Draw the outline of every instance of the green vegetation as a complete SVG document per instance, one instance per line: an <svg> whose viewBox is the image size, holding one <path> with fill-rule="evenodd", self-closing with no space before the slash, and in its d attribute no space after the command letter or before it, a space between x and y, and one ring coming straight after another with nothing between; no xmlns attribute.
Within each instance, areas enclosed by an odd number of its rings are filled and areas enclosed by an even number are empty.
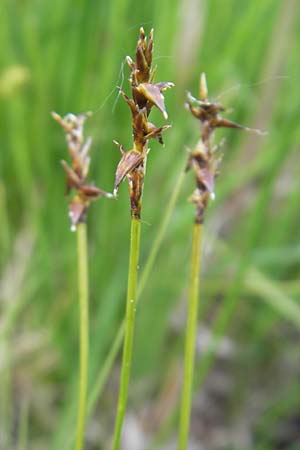
<svg viewBox="0 0 300 450"><path fill-rule="evenodd" d="M63 170L59 162L66 153L61 131L48 114L53 110L63 113L93 111L93 116L86 122L86 134L93 136L91 179L107 191L112 191L119 154L111 140L116 138L130 149L128 106L121 101L116 85L128 94L125 56L133 54L139 27L155 30L154 63L158 63L157 80L174 80L175 87L166 100L171 128L165 135L165 149L152 140L145 187L140 272L143 294L138 303L129 408L129 421L124 428L131 430L130 420L135 420L147 450L163 448L164 442L175 442L178 428L178 406L184 335L184 318L190 251L187 241L191 229L193 208L187 201L194 184L191 176L181 179L187 156L184 147L195 145L200 129L183 107L186 91L197 92L200 71L207 72L210 96L235 109L226 117L251 127L269 131L265 138L229 130L216 131L216 142L226 136L222 174L216 182L216 200L210 203L203 241L204 258L196 361L194 407L191 424L191 440L202 442L205 448L224 449L242 448L248 438L253 450L274 450L283 442L287 450L297 448L297 434L290 425L299 421L299 359L300 313L299 158L300 52L299 5L297 1L175 0L145 2L114 0L109 2L56 0L50 2L2 0L0 7L0 144L0 268L0 438L5 448L68 450L75 441L78 393L78 328L76 236L70 232ZM118 200L92 203L88 216L90 285L90 357L86 449L107 449L111 442L117 399L125 302L130 225L126 185L121 187ZM159 113L153 112L153 123L160 123ZM217 432L223 433L223 443L216 441ZM157 257L148 259L154 247Z"/></svg>

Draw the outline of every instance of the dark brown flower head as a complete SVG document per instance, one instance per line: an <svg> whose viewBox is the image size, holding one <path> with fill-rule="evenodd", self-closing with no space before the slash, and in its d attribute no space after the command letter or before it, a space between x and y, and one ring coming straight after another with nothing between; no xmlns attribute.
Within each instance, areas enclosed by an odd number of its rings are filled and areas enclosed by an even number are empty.
<svg viewBox="0 0 300 450"><path fill-rule="evenodd" d="M205 74L203 72L200 78L199 95L199 99L194 98L189 92L187 96L186 108L201 122L201 137L195 149L189 155L187 166L187 170L193 169L196 180L196 189L190 199L196 206L196 215L195 219L196 223L202 223L207 205L210 198L215 199L214 189L215 179L218 174L218 168L221 161L222 157L218 151L221 145L212 146L213 135L216 128L222 127L239 129L254 132L258 134L263 134L260 130L256 130L245 127L222 117L221 113L226 110L221 104L208 100L208 92Z"/></svg>
<svg viewBox="0 0 300 450"><path fill-rule="evenodd" d="M168 117L164 101L163 91L174 86L172 82L164 82L154 83L156 69L152 70L153 36L153 30L151 30L148 40L143 29L141 27L136 49L135 62L128 55L126 60L130 70L130 76L129 80L132 94L132 98L130 98L119 88L123 98L130 108L132 116L133 143L133 149L126 152L122 146L115 142L119 147L122 153L122 157L117 168L114 189L115 195L120 184L126 176L129 182L131 205L131 210L133 215L140 218L141 200L145 168L147 156L149 151L148 146L148 140L153 138L163 145L162 132L170 127L170 125L158 127L149 121L148 118L152 107L158 108L165 119Z"/></svg>
<svg viewBox="0 0 300 450"><path fill-rule="evenodd" d="M63 128L65 132L69 152L71 159L71 167L66 161L62 160L61 163L66 173L67 177L66 183L67 187L67 193L74 189L76 193L69 205L69 215L71 222L71 230L75 232L78 222L85 222L87 210L91 201L101 196L112 197L112 194L106 192L88 183L87 178L89 172L90 160L90 151L92 140L89 136L84 142L83 129L85 120L91 113L82 114L77 116L73 114L67 114L64 118L52 111L52 116Z"/></svg>

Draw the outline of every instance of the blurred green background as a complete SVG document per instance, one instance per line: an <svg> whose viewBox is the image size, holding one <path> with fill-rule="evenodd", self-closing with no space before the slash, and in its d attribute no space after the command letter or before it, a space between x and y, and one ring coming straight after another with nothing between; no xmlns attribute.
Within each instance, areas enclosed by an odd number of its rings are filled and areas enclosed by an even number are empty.
<svg viewBox="0 0 300 450"><path fill-rule="evenodd" d="M63 132L50 116L52 109L61 114L91 110L95 113L86 123L86 134L93 136L92 179L105 190L112 190L115 168L121 155L111 141L116 138L129 150L132 142L129 109L116 92L119 84L128 92L128 70L124 61L126 54L133 56L140 25L155 30L155 62L158 66L157 80L173 81L177 86L165 94L171 129L165 133L165 149L152 141L144 195L141 274L186 160L185 147L192 147L199 137L199 124L183 109L186 90L197 96L200 71L206 71L210 96L228 106L228 118L269 132L264 137L232 130L219 130L215 142L225 137L224 159L216 190L216 200L210 205L206 226L197 346L198 350L190 449L263 450L300 448L300 349L300 268L299 159L300 51L299 2L295 0L172 0L144 2L119 0L51 0L0 0L0 268L0 449L68 450L74 437L77 395L78 347L78 318L76 277L76 239L68 221L64 174L58 162L67 155ZM185 179L138 308L134 362L123 450L173 449L176 437L176 406L179 394L193 207L187 200L194 186L191 173ZM100 200L91 206L88 219L89 231L91 338L90 390L93 402L86 435L86 449L107 449L112 430L118 389L120 354L106 375L103 371L124 312L129 238L128 188L124 182L117 201ZM153 123L163 124L160 114L153 114Z"/></svg>

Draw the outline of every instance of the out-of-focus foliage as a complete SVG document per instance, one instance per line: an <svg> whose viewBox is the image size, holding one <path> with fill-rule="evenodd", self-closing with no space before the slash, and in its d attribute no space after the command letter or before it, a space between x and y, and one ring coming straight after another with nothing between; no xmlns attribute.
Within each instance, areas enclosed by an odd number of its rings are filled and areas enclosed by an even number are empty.
<svg viewBox="0 0 300 450"><path fill-rule="evenodd" d="M165 149L152 142L144 195L141 272L145 263L170 197L187 157L185 147L192 147L199 136L198 125L183 108L186 90L197 93L200 72L206 71L210 95L229 107L228 118L269 132L267 137L221 130L216 133L216 140L226 137L225 156L216 187L216 199L210 207L206 227L198 345L199 351L191 440L207 449L297 449L300 441L299 430L300 244L299 184L300 39L298 0L209 0L124 1L2 0L0 7L0 243L0 438L5 448L65 450L74 431L78 355L75 235L70 232L63 172L59 161L67 156L63 135L50 116L50 111L78 113L91 110L95 113L86 123L86 134L93 136L91 176L97 186L111 192L119 154L111 140L116 139L131 148L130 115L115 86L120 85L128 92L128 70L124 62L126 54L133 55L139 27L155 29L155 62L158 66L158 80L173 80L177 86L165 96L172 128L165 133ZM162 443L174 439L176 427L167 419L174 412L180 381L185 304L193 208L186 200L194 179L187 175L161 248L138 309L133 378L126 438L128 449L148 450L159 429ZM90 386L93 390L124 313L129 236L129 205L127 183L122 184L117 202L102 199L90 207L89 226L91 305L91 357ZM111 434L116 401L118 365L114 366L105 389L97 402L87 430L87 449L106 448ZM213 349L209 344L219 336ZM153 114L154 124L161 119ZM133 433L135 444L128 443Z"/></svg>

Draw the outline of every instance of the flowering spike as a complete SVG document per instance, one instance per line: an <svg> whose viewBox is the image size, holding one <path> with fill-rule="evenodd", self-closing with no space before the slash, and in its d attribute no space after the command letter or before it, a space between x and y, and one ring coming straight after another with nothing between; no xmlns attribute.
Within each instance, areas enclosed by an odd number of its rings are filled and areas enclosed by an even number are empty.
<svg viewBox="0 0 300 450"><path fill-rule="evenodd" d="M139 37L137 43L134 62L129 56L125 57L130 70L130 76L129 80L132 94L132 98L130 98L119 88L120 93L125 101L131 109L134 146L132 150L126 152L120 144L116 142L115 143L120 149L122 157L117 167L114 188L114 194L116 195L120 183L127 177L129 184L131 204L131 214L139 219L141 212L141 201L145 171L146 161L148 153L148 141L152 138L157 139L159 143L163 144L162 136L162 132L171 126L157 127L147 120L153 106L157 107L162 113L165 119L168 117L164 101L163 91L174 86L171 82L152 83L157 69L152 70L153 38L153 30L151 30L148 39L142 26L139 31Z"/></svg>
<svg viewBox="0 0 300 450"><path fill-rule="evenodd" d="M215 199L214 189L215 179L218 174L218 170L222 157L217 157L217 151L223 142L216 146L212 146L212 138L215 129L222 127L238 129L254 132L258 134L264 134L258 130L253 130L231 121L222 117L221 114L225 109L222 105L208 100L208 93L206 77L203 72L200 77L199 90L199 95L200 99L197 99L188 92L185 107L201 122L201 137L195 149L189 155L186 170L193 169L195 174L196 182L196 188L189 200L196 204L196 214L195 219L196 223L203 223L205 212L209 199Z"/></svg>
<svg viewBox="0 0 300 450"><path fill-rule="evenodd" d="M75 231L76 227L79 222L85 222L86 218L87 210L91 201L101 196L112 197L112 195L86 182L89 170L90 162L90 151L92 140L89 136L84 142L83 132L83 128L86 118L90 116L90 112L83 114L77 116L73 114L67 114L63 119L59 114L52 112L52 116L63 128L66 134L69 153L71 158L72 166L62 159L61 163L67 175L67 194L72 188L77 192L69 204L69 215L71 222L71 231Z"/></svg>

